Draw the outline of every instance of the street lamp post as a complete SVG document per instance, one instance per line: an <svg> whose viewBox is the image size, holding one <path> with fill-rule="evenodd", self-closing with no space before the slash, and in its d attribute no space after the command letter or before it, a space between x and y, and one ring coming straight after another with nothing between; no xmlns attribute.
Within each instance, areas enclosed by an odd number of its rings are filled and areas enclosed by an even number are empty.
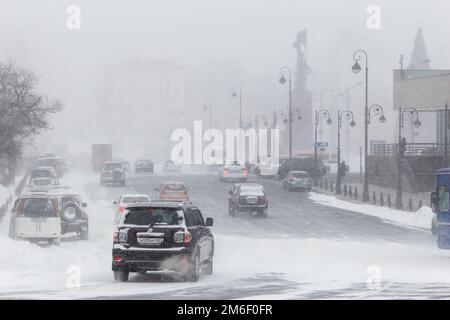
<svg viewBox="0 0 450 320"><path fill-rule="evenodd" d="M259 149L259 120L264 120L264 125L267 126L268 124L268 122L266 116L263 114L255 114L255 121L254 119L255 125L256 143L256 148L257 164L261 163L260 162Z"/></svg>
<svg viewBox="0 0 450 320"><path fill-rule="evenodd" d="M353 85L346 88L344 90L340 95L344 100L346 109L351 109L351 98L350 94L351 90L363 84L361 80ZM347 163L349 160L350 142L350 133L348 124L346 124L345 132L346 140L346 159Z"/></svg>
<svg viewBox="0 0 450 320"><path fill-rule="evenodd" d="M319 122L320 117L327 118L327 124L331 126L332 122L329 111L327 110L322 109L320 110L316 110L315 112L315 116L314 137L314 160L315 174L316 176L317 175L318 165L318 152L317 129ZM317 177L315 176L314 182L316 185L317 183Z"/></svg>
<svg viewBox="0 0 450 320"><path fill-rule="evenodd" d="M292 95L291 74L291 70L288 66L284 66L280 68L280 74L281 76L279 80L280 84L282 84L286 83L286 73L288 77L289 93L289 114L288 118L289 124L289 159L290 165L292 162Z"/></svg>
<svg viewBox="0 0 450 320"><path fill-rule="evenodd" d="M338 115L338 120L337 133L338 137L337 142L337 173L336 190L336 194L340 194L342 193L341 188L341 172L340 151L340 130L342 126L343 115L345 117L344 121L345 120L349 121L350 126L353 127L356 125L353 114L350 110L345 110L341 112L338 109L337 117Z"/></svg>
<svg viewBox="0 0 450 320"><path fill-rule="evenodd" d="M399 127L398 138L399 136L398 145L398 183L396 199L396 209L400 210L403 209L402 192L401 169L401 161L403 157L406 150L406 146L402 139L401 135L403 127L404 119L404 114L408 114L409 118L412 119L416 118L414 125L417 128L421 126L421 123L419 119L419 115L417 109L413 108L409 108L403 109L399 108Z"/></svg>
<svg viewBox="0 0 450 320"><path fill-rule="evenodd" d="M242 129L242 90L240 85L235 85L232 89L232 97L236 97L239 96L239 129Z"/></svg>
<svg viewBox="0 0 450 320"><path fill-rule="evenodd" d="M366 51L359 49L353 53L354 64L352 68L353 72L358 73L361 71L361 67L358 62L364 54L365 60L365 110L364 114L365 136L364 153L365 157L364 161L365 165L364 171L364 179L362 199L364 202L368 202L370 200L369 196L368 179L368 120L369 116L368 103L368 56Z"/></svg>

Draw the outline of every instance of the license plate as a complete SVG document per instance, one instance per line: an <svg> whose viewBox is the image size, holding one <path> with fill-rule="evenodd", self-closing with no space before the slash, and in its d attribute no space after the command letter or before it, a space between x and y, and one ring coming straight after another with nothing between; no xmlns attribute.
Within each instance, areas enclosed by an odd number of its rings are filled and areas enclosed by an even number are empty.
<svg viewBox="0 0 450 320"><path fill-rule="evenodd" d="M247 203L257 203L257 198L255 197L247 197Z"/></svg>
<svg viewBox="0 0 450 320"><path fill-rule="evenodd" d="M161 244L163 242L163 238L138 238L138 243L143 244Z"/></svg>

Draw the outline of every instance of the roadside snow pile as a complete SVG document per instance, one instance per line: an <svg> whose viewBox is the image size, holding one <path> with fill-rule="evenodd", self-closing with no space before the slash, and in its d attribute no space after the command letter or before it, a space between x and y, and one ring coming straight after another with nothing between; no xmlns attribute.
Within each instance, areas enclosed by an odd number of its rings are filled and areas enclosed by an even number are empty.
<svg viewBox="0 0 450 320"><path fill-rule="evenodd" d="M7 188L1 185L0 186L0 206L3 205L7 198L11 195L11 191Z"/></svg>
<svg viewBox="0 0 450 320"><path fill-rule="evenodd" d="M433 215L432 209L426 206L422 206L418 211L412 212L397 210L385 207L357 203L341 200L333 196L310 192L309 198L314 201L321 204L337 208L377 217L386 221L410 226L429 229L430 228Z"/></svg>

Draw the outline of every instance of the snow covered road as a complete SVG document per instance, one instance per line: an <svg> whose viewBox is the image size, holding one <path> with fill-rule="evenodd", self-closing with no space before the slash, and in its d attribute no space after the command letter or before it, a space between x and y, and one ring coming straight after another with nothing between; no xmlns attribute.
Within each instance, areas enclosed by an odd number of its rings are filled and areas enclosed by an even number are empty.
<svg viewBox="0 0 450 320"><path fill-rule="evenodd" d="M158 175L131 176L126 187L100 187L97 175L80 171L70 173L63 182L79 190L87 201L90 218L90 241L66 240L58 247L41 247L23 242L14 241L8 238L8 216L0 224L1 253L0 258L0 298L117 299L223 299L269 298L278 299L295 298L448 298L450 294L450 277L447 270L450 265L450 253L436 249L434 238L428 230L389 221L311 200L307 193L284 192L277 181L253 178L264 184L269 196L269 219L257 219L243 215L232 219L227 213L227 191L233 184L219 183L216 174L185 175L180 178L189 188L192 201L197 204L205 217L214 217L215 252L214 275L202 277L197 284L181 282L160 274L132 275L129 283L114 283L111 268L112 233L114 228L112 203L120 194L132 192L147 193L155 197L154 188L170 177ZM81 277L80 288L67 288L74 270L79 270Z"/></svg>

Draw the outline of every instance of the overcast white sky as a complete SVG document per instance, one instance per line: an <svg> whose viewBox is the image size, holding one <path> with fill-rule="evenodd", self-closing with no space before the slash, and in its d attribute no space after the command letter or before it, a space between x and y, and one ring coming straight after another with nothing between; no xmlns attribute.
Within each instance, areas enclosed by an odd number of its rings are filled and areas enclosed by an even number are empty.
<svg viewBox="0 0 450 320"><path fill-rule="evenodd" d="M258 108L270 111L275 106L285 104L286 88L278 84L278 71L281 65L295 66L295 52L291 45L298 31L308 28L308 62L312 70L308 85L310 90L317 91L333 89L340 90L362 80L362 76L351 73L352 51L361 48L368 51L370 67L370 103L384 104L388 118L387 124L374 134L386 139L392 139L394 120L390 115L391 103L392 68L397 68L400 54L405 54L405 64L408 64L417 27L422 26L432 68L450 69L449 55L450 5L449 0L400 0L378 1L352 0L308 0L132 0L124 1L102 0L35 0L0 0L0 19L2 23L0 30L0 52L2 57L25 65L37 71L42 80L42 88L50 95L59 97L67 103L67 112L95 108L99 79L106 63L117 63L136 58L170 59L192 70L202 70L202 76L209 71L216 76L223 69L223 79L210 81L210 87L196 93L224 108L230 102L229 93L232 84L243 83L248 115ZM71 31L66 28L67 5L78 4L81 9L81 30ZM381 9L381 30L368 30L366 26L367 15L366 10L369 5L378 5ZM362 105L362 87L354 90L353 101L355 111ZM228 72L230 65L241 71L235 74ZM214 84L230 84L217 89ZM356 112L357 119L362 113ZM354 141L360 143L358 136Z"/></svg>

